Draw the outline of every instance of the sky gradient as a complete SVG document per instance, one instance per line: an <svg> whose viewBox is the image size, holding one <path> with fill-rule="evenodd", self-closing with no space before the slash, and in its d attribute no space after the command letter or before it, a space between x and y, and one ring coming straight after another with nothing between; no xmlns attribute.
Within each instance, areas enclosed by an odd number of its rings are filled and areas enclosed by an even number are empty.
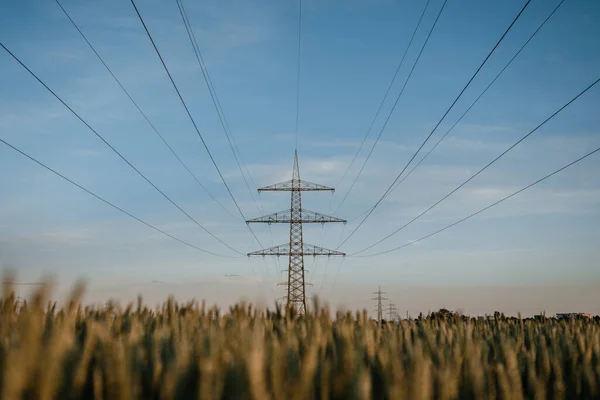
<svg viewBox="0 0 600 400"><path fill-rule="evenodd" d="M443 307L479 314L501 311L528 314L579 311L600 314L600 173L600 156L596 155L469 221L412 246L379 257L305 260L313 285L308 291L334 305L373 309L372 294L380 284L402 315ZM63 0L62 4L165 139L215 197L238 219L225 212L197 185L130 102L54 1L25 0L0 3L0 41L147 177L205 227L244 254L259 248L238 213L199 139L130 3L116 0ZM183 246L120 213L46 171L0 143L0 266L16 270L19 282L39 281L46 273L55 276L60 299L78 277L88 280L88 301L131 300L140 292L153 305L171 293L182 299L194 297L225 306L243 297L267 305L283 295L285 259L221 259ZM356 175L395 100L442 3L432 0L385 106L349 175L337 185L366 133L424 7L426 1L303 0L298 148L303 179L336 187L336 194L310 193L303 196L304 207L327 214L335 210ZM389 234L444 196L600 77L600 3L593 0L566 0L533 40L423 164L381 204L356 234L340 250L351 254ZM262 186L290 179L295 141L297 25L297 1L188 0L184 3L229 125L255 185ZM305 226L304 237L310 243L335 249L360 220L355 218L376 202L447 109L525 2L521 0L495 2L449 0L378 144L352 192L335 216L350 220L347 225ZM7 53L0 48L0 137L90 190L161 229L202 248L222 254L237 255L198 228L122 161ZM364 254L396 247L435 231L515 191L600 146L600 89L597 85L475 179L409 227ZM246 218L289 208L289 194L254 193L259 206L255 205L234 160L174 1L138 0L137 5L204 138ZM533 0L425 147L425 152L447 131L560 1ZM252 225L263 246L286 243L289 227Z"/></svg>

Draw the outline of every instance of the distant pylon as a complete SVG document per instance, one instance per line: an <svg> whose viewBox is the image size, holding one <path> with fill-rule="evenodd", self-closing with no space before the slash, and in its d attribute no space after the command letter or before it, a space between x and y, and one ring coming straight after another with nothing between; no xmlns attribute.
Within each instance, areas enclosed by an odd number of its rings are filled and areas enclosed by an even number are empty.
<svg viewBox="0 0 600 400"><path fill-rule="evenodd" d="M383 305L383 300L388 300L388 299L382 296L386 292L382 292L380 287L378 287L378 291L373 293L377 295L377 297L371 299L371 300L375 300L377 301L377 305L376 309L377 313L377 321L381 323L383 319L383 314L384 310Z"/></svg>
<svg viewBox="0 0 600 400"><path fill-rule="evenodd" d="M310 211L302 208L301 191L334 191L334 188L321 185L301 180L300 176L297 151L295 151L293 172L291 180L257 189L259 192L266 191L291 191L291 206L289 210L285 210L246 221L248 223L290 223L289 243L249 253L248 256L289 256L289 261L287 287L287 305L292 307L300 314L304 314L306 310L306 289L304 263L304 255L310 255L314 256L323 255L331 256L336 255L345 256L345 253L335 251L303 243L302 223L327 223L340 222L344 223L348 221Z"/></svg>
<svg viewBox="0 0 600 400"><path fill-rule="evenodd" d="M390 301L388 306L387 310L389 321L392 321L396 319L400 319L398 317L396 305Z"/></svg>

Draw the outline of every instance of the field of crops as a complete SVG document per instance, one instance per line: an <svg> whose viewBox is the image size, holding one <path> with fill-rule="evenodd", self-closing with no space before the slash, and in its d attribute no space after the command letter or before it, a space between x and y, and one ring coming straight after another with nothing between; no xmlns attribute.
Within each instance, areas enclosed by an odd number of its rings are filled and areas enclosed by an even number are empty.
<svg viewBox="0 0 600 400"><path fill-rule="evenodd" d="M47 302L47 288L43 287L24 304L17 304L9 284L5 284L1 301L0 345L0 386L2 399L237 399L545 399L600 399L600 324L593 320L562 321L504 320L422 319L381 325L369 319L366 312L330 314L328 309L313 305L311 314L301 318L277 310L261 311L242 303L228 311L209 308L196 302L177 304L169 299L159 310L148 309L140 303L121 309L116 305L101 309L87 308L79 304L83 288L76 287L68 304L63 310Z"/></svg>

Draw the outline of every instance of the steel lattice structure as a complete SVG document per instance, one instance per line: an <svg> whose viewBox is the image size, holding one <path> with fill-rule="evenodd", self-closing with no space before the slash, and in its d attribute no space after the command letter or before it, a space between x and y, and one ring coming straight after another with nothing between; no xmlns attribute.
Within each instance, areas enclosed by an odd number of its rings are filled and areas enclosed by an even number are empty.
<svg viewBox="0 0 600 400"><path fill-rule="evenodd" d="M383 302L384 300L388 300L387 298L382 296L382 295L386 294L385 292L381 291L381 287L378 287L378 291L373 293L377 295L377 297L370 299L377 301L377 305L376 309L377 315L377 320L380 324L383 320L383 315L384 311Z"/></svg>
<svg viewBox="0 0 600 400"><path fill-rule="evenodd" d="M398 316L396 305L390 301L388 307L386 311L388 313L389 321L399 320L399 314Z"/></svg>
<svg viewBox="0 0 600 400"><path fill-rule="evenodd" d="M264 187L258 189L259 192L266 191L291 191L291 206L289 210L278 212L253 219L247 220L246 223L290 223L289 243L249 253L248 256L287 256L289 260L287 287L287 305L294 308L300 314L304 314L306 310L306 299L304 259L304 255L317 256L334 256L345 256L345 253L323 248L313 245L303 243L303 223L346 223L346 220L302 209L301 191L327 191L334 192L334 188L301 180L299 170L297 150L295 153L292 180Z"/></svg>

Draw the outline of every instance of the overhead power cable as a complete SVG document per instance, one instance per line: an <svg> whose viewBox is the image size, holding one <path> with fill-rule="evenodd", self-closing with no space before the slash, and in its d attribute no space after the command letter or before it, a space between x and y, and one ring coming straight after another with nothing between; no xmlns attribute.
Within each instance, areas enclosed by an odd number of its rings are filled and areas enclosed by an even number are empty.
<svg viewBox="0 0 600 400"><path fill-rule="evenodd" d="M119 207L89 190L62 174L19 149L11 144L0 138L0 142L47 170L92 196L115 209L135 220L160 233L180 243L199 251L216 256L226 258L240 258L243 256L228 256L219 254L196 246L188 242L178 238L151 224L141 219Z"/></svg>
<svg viewBox="0 0 600 400"><path fill-rule="evenodd" d="M383 97L376 112L358 149L346 170L336 185L338 187L345 178L354 164L357 158L364 146L368 137L369 136L380 113L381 112L393 85L402 66L416 34L421 24L423 18L431 0L428 0L420 16L417 24L412 34L405 50ZM340 203L333 212L335 214L344 203L355 185L366 163L365 162Z"/></svg>
<svg viewBox="0 0 600 400"><path fill-rule="evenodd" d="M182 0L176 0L177 5L197 60L199 65L205 82L209 91L214 106L227 139L237 165L245 185L253 202L260 213L264 215L264 211L257 201L249 184L248 179L251 181L254 187L258 187L254 181L240 151L221 104L207 67L205 63L193 29L186 10ZM273 245L272 232L269 226L267 229L271 240L271 246ZM265 270L268 273L267 261L263 259ZM248 224L247 227L255 238L254 232ZM273 293L271 282L267 279L270 289ZM247 179L244 173L244 168L249 178ZM256 240L259 245L263 247L260 241ZM277 272L280 269L276 268Z"/></svg>
<svg viewBox="0 0 600 400"><path fill-rule="evenodd" d="M189 39L209 92L220 122L243 180L253 202L260 213L264 213L264 210L260 207L253 194L253 192L245 175L242 166L244 162L222 107L220 101L213 84L210 75L203 58L194 32L186 10L182 0L176 0L177 5ZM247 227L256 240L259 245L263 247L251 227L248 224ZM268 268L265 260L263 258L263 262L268 275ZM247 167L246 171L250 180L253 180ZM271 291L273 291L272 286L270 281L268 281ZM273 237L270 228L268 231L271 238Z"/></svg>
<svg viewBox="0 0 600 400"><path fill-rule="evenodd" d="M243 254L219 238L207 229L183 209L166 194L160 189L130 162L90 125L53 91L14 54L2 43L0 41L0 46L24 68L58 100L89 129L107 146L135 171L140 176L189 219L211 236L225 246L239 254Z"/></svg>
<svg viewBox="0 0 600 400"><path fill-rule="evenodd" d="M481 173L501 158L544 125L589 90L597 84L600 80L600 78L592 83L547 118L524 136L499 155L461 184L424 211L402 226L382 239L353 254L354 255L361 253L388 239L402 230L424 215L449 197L464 186Z"/></svg>
<svg viewBox="0 0 600 400"><path fill-rule="evenodd" d="M511 194L471 214L470 215L427 235L392 249L369 255L357 256L355 257L371 257L388 253L393 252L417 243L438 234L463 222L497 205L509 199L534 186L553 176L574 165L582 161L588 157L600 151L600 147L599 147L570 163L541 178L534 182Z"/></svg>
<svg viewBox="0 0 600 400"><path fill-rule="evenodd" d="M300 77L301 55L301 48L302 26L302 0L299 0L298 28L298 37L297 60L297 67L296 102L296 109L295 132L295 149L298 150L299 120L299 108L300 86Z"/></svg>
<svg viewBox="0 0 600 400"><path fill-rule="evenodd" d="M338 266L337 271L334 276L329 292L331 295L331 291L336 283L339 276L342 268L345 261L345 257L344 257L341 262ZM330 258L328 258L326 265L325 271L321 284L319 291L321 291L322 288L327 275L327 274ZM340 235L339 241L341 241L343 237L344 230L346 226L346 224L344 224L344 226Z"/></svg>
<svg viewBox="0 0 600 400"><path fill-rule="evenodd" d="M427 142L460 98L483 67L507 34L528 6L531 0L527 0L525 4L502 35L475 72L444 114L407 163L389 187L361 221L358 225L340 245L340 247L349 240L364 223L385 197L390 193L396 183L407 168Z"/></svg>
<svg viewBox="0 0 600 400"><path fill-rule="evenodd" d="M413 166L410 171L397 182L392 190L394 190L411 175L414 171L435 149L440 143L456 126L497 80L537 34L548 21L556 12L560 6L564 3L565 0L561 0L561 1L550 14L515 54L511 59L495 77L475 100L471 104L459 118L425 155L420 159L418 163ZM368 209L348 221L358 219L368 213L370 209Z"/></svg>
<svg viewBox="0 0 600 400"><path fill-rule="evenodd" d="M164 60L142 17L136 5L134 0L130 0L140 21L160 60L177 94L191 122L213 164L237 209L244 221L246 218L223 176L213 156L189 110L171 74L168 69ZM260 241L251 229L250 230L256 241L260 244Z"/></svg>
<svg viewBox="0 0 600 400"><path fill-rule="evenodd" d="M342 201L335 211L337 211L341 205L349 195L356 182L367 164L387 125L407 85L426 46L448 0L445 0L441 7L431 28L423 44L417 57L414 62L410 71L397 97L382 126L378 135L371 148L356 177Z"/></svg>
<svg viewBox="0 0 600 400"><path fill-rule="evenodd" d="M209 92L220 122L225 134L237 165L246 187L251 197L259 212L264 212L259 206L255 198L252 190L242 168L243 160L240 152L222 107L203 58L194 32L190 22L182 0L176 0L177 5L188 36ZM251 181L251 176L247 168L245 169Z"/></svg>
<svg viewBox="0 0 600 400"><path fill-rule="evenodd" d="M225 211L235 219L240 220L240 218L227 209L222 203L215 198L212 194L200 181L196 176L183 161L162 135L126 89L94 47L60 2L59 0L55 0L57 4L93 52L122 90L153 130L178 161L185 169L188 173L196 182L211 198L214 201Z"/></svg>
<svg viewBox="0 0 600 400"><path fill-rule="evenodd" d="M511 64L515 59L537 34L548 21L555 13L565 0L561 0L560 2L536 30L515 54L511 59L495 77L486 87L483 91L471 104L459 118L446 132L424 156L420 159L418 163L413 166L411 170L398 181L392 190L394 190L413 173L416 168L435 150L440 143L456 126L471 109L481 98Z"/></svg>

